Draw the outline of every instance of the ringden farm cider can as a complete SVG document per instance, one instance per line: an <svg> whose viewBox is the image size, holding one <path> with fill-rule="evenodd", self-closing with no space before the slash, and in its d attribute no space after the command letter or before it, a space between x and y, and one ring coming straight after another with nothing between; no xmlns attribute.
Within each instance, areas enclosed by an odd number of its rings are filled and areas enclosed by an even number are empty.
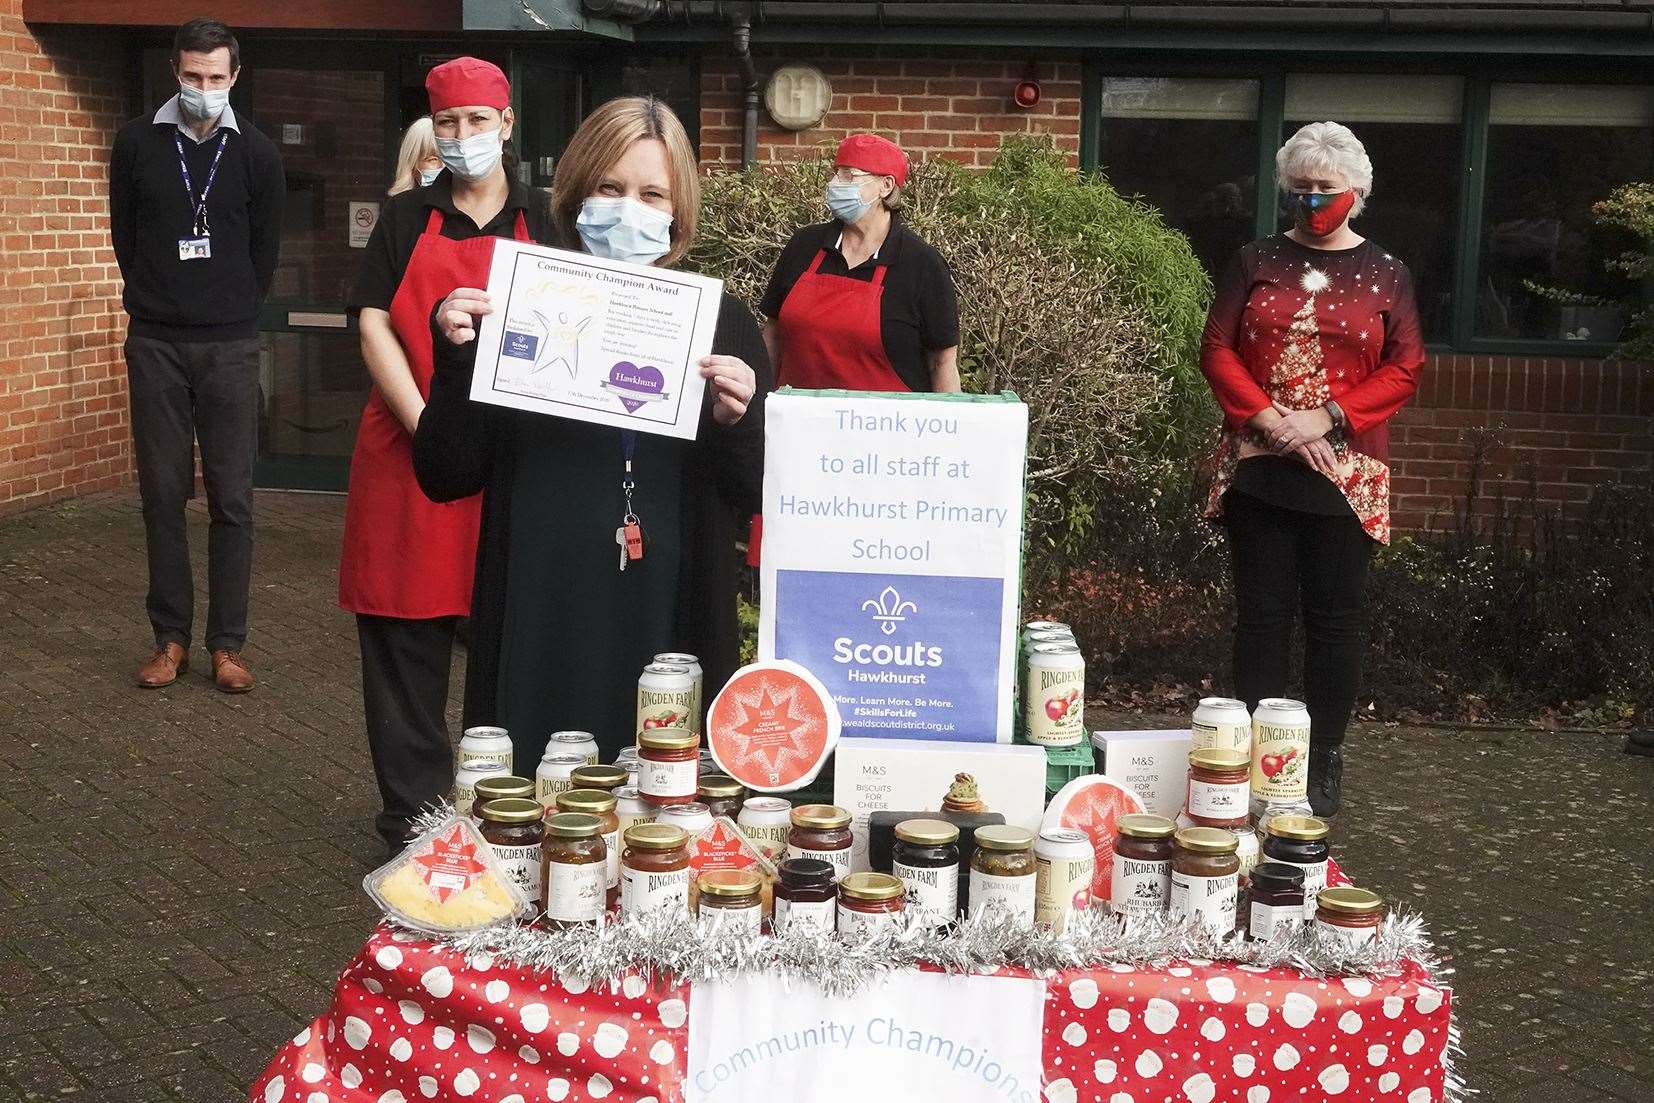
<svg viewBox="0 0 1654 1103"><path fill-rule="evenodd" d="M513 758L513 750L509 735L505 728L489 726L478 726L465 729L458 748L457 768L493 763L510 768Z"/></svg>
<svg viewBox="0 0 1654 1103"><path fill-rule="evenodd" d="M653 663L685 667L689 672L693 680L693 693L690 715L687 723L680 726L686 726L698 734L702 734L702 719L705 705L704 696L704 670L697 656L685 653L664 652L655 656Z"/></svg>
<svg viewBox="0 0 1654 1103"><path fill-rule="evenodd" d="M678 664L650 663L639 677L637 696L636 721L637 732L659 728L689 728L695 693L694 678L689 668Z"/></svg>
<svg viewBox="0 0 1654 1103"><path fill-rule="evenodd" d="M1087 835L1082 831L1063 828L1042 829L1035 843L1035 922L1059 933L1063 931L1072 916L1090 906L1090 892L1096 860L1095 851Z"/></svg>
<svg viewBox="0 0 1654 1103"><path fill-rule="evenodd" d="M1216 697L1201 698L1192 718L1192 735L1191 750L1205 750L1209 749L1249 751L1251 742L1251 718L1244 703L1236 699Z"/></svg>
<svg viewBox="0 0 1654 1103"><path fill-rule="evenodd" d="M1252 719L1251 767L1251 798L1264 804L1303 800L1307 795L1308 765L1310 746L1310 717L1303 702L1282 698L1267 698L1260 701Z"/></svg>
<svg viewBox="0 0 1654 1103"><path fill-rule="evenodd" d="M1065 747L1079 744L1084 737L1083 721L1085 664L1078 647L1074 643L1034 643L1029 649L1026 661L1027 671L1024 700L1024 734L1029 743L1050 747Z"/></svg>

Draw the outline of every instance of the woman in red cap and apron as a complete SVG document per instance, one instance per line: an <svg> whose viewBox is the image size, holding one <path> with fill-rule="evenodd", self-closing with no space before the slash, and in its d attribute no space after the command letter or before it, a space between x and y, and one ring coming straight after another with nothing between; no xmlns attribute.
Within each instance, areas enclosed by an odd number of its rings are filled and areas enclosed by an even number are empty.
<svg viewBox="0 0 1654 1103"><path fill-rule="evenodd" d="M357 615L362 662L364 708L371 754L384 806L375 826L393 852L406 840L409 824L422 807L446 795L454 777L445 713L455 626L470 611L481 508L480 496L439 504L428 499L416 483L412 462L412 435L426 406L433 369L431 318L433 309L454 286L486 286L496 237L532 241L545 227L530 192L508 175L502 156L513 126L509 84L497 65L464 56L433 68L426 81L438 151L446 168L432 183L390 197L369 243L349 307L358 314L362 353L374 383L360 426L352 460L340 577L339 604Z"/></svg>
<svg viewBox="0 0 1654 1103"><path fill-rule="evenodd" d="M825 198L834 220L798 230L781 254L759 307L767 322L763 330L778 384L810 389L839 388L867 391L943 392L961 390L957 365L958 309L951 277L943 257L904 225L898 214L908 173L907 157L895 143L874 134L853 134L840 143Z"/></svg>

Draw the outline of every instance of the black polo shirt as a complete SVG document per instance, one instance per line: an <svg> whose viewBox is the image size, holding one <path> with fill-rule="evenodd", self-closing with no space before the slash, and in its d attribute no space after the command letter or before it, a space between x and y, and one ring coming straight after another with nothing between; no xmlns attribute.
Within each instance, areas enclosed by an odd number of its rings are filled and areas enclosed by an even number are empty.
<svg viewBox="0 0 1654 1103"><path fill-rule="evenodd" d="M878 253L851 271L838 245L844 227L836 220L799 229L783 250L758 308L768 319L777 320L786 297L820 250L827 250L819 272L871 282L877 265L888 265L881 302L881 334L884 351L896 373L913 391L926 392L933 390L927 353L959 344L957 300L947 263L940 253L907 228L899 217L893 217L889 231ZM783 347L780 372L783 383L786 375L786 353Z"/></svg>
<svg viewBox="0 0 1654 1103"><path fill-rule="evenodd" d="M466 240L483 235L510 238L514 235L517 211L523 211L531 240L547 241L546 206L533 191L512 179L504 207L487 225L479 228L470 217L455 206L451 191L451 175L445 169L430 186L415 188L387 198L368 244L357 280L346 306L353 313L368 307L388 310L433 208L443 211L441 236L453 240Z"/></svg>

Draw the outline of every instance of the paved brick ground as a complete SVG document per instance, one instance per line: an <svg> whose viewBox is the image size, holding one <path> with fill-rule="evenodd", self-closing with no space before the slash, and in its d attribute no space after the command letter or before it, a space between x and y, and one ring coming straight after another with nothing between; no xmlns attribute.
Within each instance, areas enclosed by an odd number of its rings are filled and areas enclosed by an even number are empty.
<svg viewBox="0 0 1654 1103"><path fill-rule="evenodd" d="M199 671L166 691L137 691L129 676L145 650L143 534L135 500L125 495L90 499L0 522L0 759L9 777L0 794L0 1098L237 1101L276 1046L325 1006L333 979L374 920L358 881L380 856L370 825L375 799L361 731L354 624L332 604L341 499L272 493L258 498L261 533L249 652L262 686L246 698L219 696ZM1385 895L1422 905L1460 970L1456 979L1472 1082L1499 1101L1654 1100L1654 852L1646 833L1654 813L1654 762L1625 758L1611 737L1388 730L1358 732L1350 783L1357 797L1340 828L1339 851L1350 868ZM204 551L205 514L191 513L197 552Z"/></svg>

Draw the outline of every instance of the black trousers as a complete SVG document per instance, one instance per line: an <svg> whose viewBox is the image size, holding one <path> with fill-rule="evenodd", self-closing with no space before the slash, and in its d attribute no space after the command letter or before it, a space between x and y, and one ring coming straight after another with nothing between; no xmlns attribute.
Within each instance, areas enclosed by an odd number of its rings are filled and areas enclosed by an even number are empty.
<svg viewBox="0 0 1654 1103"><path fill-rule="evenodd" d="M146 606L157 644L176 642L188 648L192 640L194 588L184 510L194 491L194 443L199 440L203 478L209 508L207 645L210 650L240 650L245 642L254 533L252 479L259 407L258 365L259 341L174 342L129 336L125 343L134 449L146 534L149 582Z"/></svg>
<svg viewBox="0 0 1654 1103"><path fill-rule="evenodd" d="M1289 648L1295 622L1301 613L1304 625L1304 691L1315 743L1332 744L1343 740L1357 696L1364 643L1362 595L1373 544L1353 515L1324 515L1279 507L1233 490L1224 499L1237 610L1233 656L1236 695L1255 711L1259 699L1285 695L1289 669Z"/></svg>
<svg viewBox="0 0 1654 1103"><path fill-rule="evenodd" d="M454 764L445 717L457 617L412 620L358 614L364 708L369 746L383 805L375 826L387 843L399 846L406 838L410 822L423 808L447 796L452 785Z"/></svg>

